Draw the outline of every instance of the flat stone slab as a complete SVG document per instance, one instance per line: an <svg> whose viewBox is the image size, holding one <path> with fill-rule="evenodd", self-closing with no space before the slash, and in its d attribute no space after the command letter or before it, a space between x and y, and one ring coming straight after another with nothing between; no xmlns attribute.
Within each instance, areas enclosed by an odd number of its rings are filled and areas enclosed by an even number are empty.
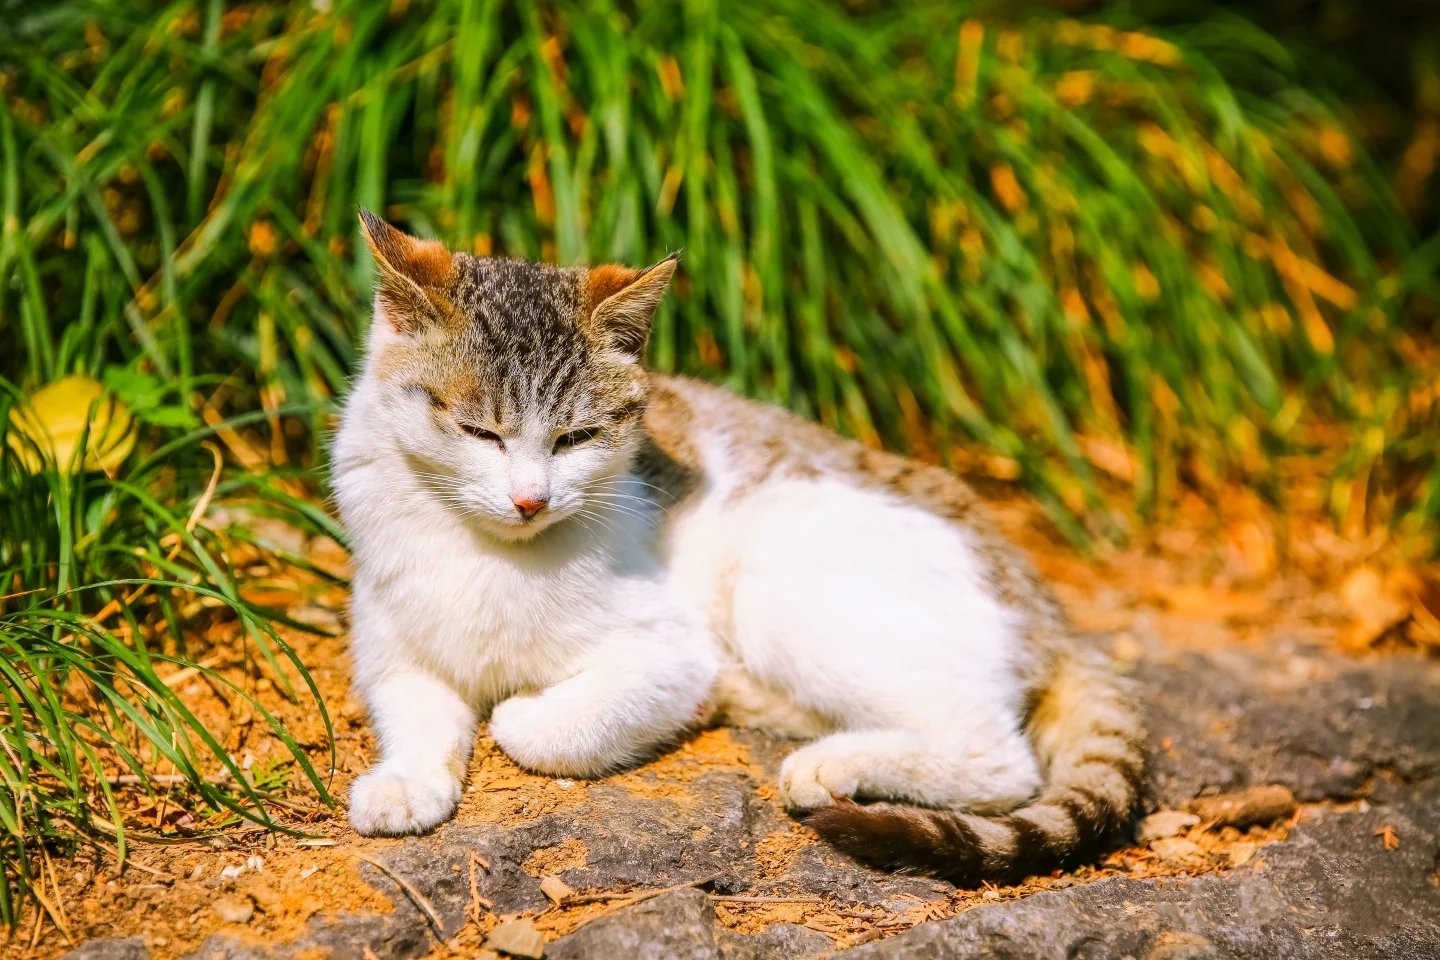
<svg viewBox="0 0 1440 960"><path fill-rule="evenodd" d="M1041 893L1005 905L975 908L954 919L921 925L896 937L840 952L846 960L928 960L939 957L1048 958L1203 960L1230 958L1329 958L1402 960L1440 957L1440 895L1435 888L1437 838L1436 803L1440 796L1431 783L1366 813L1343 814L1299 826L1285 841L1262 848L1262 859L1231 872L1177 881L1113 879ZM1388 850L1376 834L1388 825L1402 841L1398 849Z"/></svg>
<svg viewBox="0 0 1440 960"><path fill-rule="evenodd" d="M1085 870L1027 897L961 903L955 916L918 922L860 945L788 918L777 901L773 922L738 924L726 918L727 898L825 900L862 916L902 916L954 894L947 884L873 872L806 838L765 795L790 744L741 730L733 736L747 750L752 769L708 771L685 783L683 796L632 789L610 780L588 786L583 803L562 807L519 826L456 824L392 847L379 858L386 870L361 867L366 880L395 903L393 913L316 916L296 943L252 945L214 936L191 956L217 960L324 956L385 960L423 956L465 927L474 855L489 865L475 882L496 913L537 915L548 907L538 874L556 875L575 890L675 890L622 908L623 900L547 946L546 956L752 960L838 956L855 959L956 957L1199 960L1203 958L1440 958L1440 663L1404 657L1359 661L1280 640L1264 650L1229 648L1201 654L1149 646L1135 666L1150 717L1152 809L1180 807L1195 797L1262 784L1284 784L1312 808L1283 841L1265 845L1241 868L1196 876L1098 879ZM133 940L93 942L68 955L79 960L139 960L145 947ZM401 877L435 911L438 929L390 875ZM551 857L544 872L533 868L537 850Z"/></svg>

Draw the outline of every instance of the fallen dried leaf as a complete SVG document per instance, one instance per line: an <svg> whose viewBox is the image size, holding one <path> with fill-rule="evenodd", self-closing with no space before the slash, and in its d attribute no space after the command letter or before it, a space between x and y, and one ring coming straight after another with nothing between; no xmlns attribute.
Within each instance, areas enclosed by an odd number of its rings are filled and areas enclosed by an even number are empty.
<svg viewBox="0 0 1440 960"><path fill-rule="evenodd" d="M1237 792L1197 798L1188 805L1190 810L1204 821L1241 828L1256 824L1268 823L1292 815L1297 805L1294 795L1287 787L1275 785L1253 787Z"/></svg>
<svg viewBox="0 0 1440 960"><path fill-rule="evenodd" d="M1169 837L1156 840L1150 844L1150 848L1164 860L1174 863L1182 863L1186 861L1203 857L1203 852L1197 844L1183 837Z"/></svg>
<svg viewBox="0 0 1440 960"><path fill-rule="evenodd" d="M1232 868L1241 866L1250 861L1258 849L1258 844L1248 841L1238 841L1231 846L1227 853L1227 861Z"/></svg>
<svg viewBox="0 0 1440 960"><path fill-rule="evenodd" d="M1398 835L1392 825L1385 825L1375 831L1374 836L1381 837L1384 848L1388 851L1396 850L1400 848L1400 841Z"/></svg>
<svg viewBox="0 0 1440 960"><path fill-rule="evenodd" d="M1139 826L1138 837L1140 843L1148 844L1155 840L1175 836L1187 828L1200 822L1200 817L1190 812L1171 810L1162 810L1145 817Z"/></svg>
<svg viewBox="0 0 1440 960"><path fill-rule="evenodd" d="M1351 619L1351 623L1345 632L1344 642L1355 650L1365 650L1388 635L1409 618L1411 613L1411 598L1415 592L1416 578L1403 568L1383 572L1370 564L1353 570L1340 586L1339 595Z"/></svg>
<svg viewBox="0 0 1440 960"><path fill-rule="evenodd" d="M1225 589L1203 584L1166 585L1156 586L1154 599L1171 612L1180 617L1201 619L1206 621L1223 620L1245 621L1262 617L1271 610L1272 602L1266 597L1257 593Z"/></svg>

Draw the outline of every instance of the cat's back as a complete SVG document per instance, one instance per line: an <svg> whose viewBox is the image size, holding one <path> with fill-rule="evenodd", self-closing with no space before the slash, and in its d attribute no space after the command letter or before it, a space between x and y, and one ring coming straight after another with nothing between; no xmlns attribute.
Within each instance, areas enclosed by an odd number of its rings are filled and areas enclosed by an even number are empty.
<svg viewBox="0 0 1440 960"><path fill-rule="evenodd" d="M911 556L950 556L952 571L963 566L1004 606L1020 610L1033 625L1063 630L1063 614L1026 559L993 525L983 504L969 486L945 468L868 447L778 407L742 398L723 388L680 377L654 376L646 418L647 438L636 468L664 507L671 554L693 569L694 578L724 578L739 556L763 544L798 558L824 559L821 543L850 554L877 557L897 548Z"/></svg>
<svg viewBox="0 0 1440 960"><path fill-rule="evenodd" d="M946 519L963 523L981 519L976 497L966 484L946 469L881 450L875 450L777 406L746 399L724 388L683 377L655 375L645 419L646 441L637 460L638 473L680 507L718 498L734 504L781 484L835 485L919 507Z"/></svg>
<svg viewBox="0 0 1440 960"><path fill-rule="evenodd" d="M678 503L714 497L737 498L778 480L823 478L859 481L866 448L779 407L743 398L724 388L684 377L652 375L650 396L645 417L646 439L636 463L643 478L663 488Z"/></svg>

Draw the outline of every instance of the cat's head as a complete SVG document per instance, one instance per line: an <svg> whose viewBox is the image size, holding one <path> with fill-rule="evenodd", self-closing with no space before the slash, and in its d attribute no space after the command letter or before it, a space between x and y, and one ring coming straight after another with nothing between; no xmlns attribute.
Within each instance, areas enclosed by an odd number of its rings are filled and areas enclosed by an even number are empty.
<svg viewBox="0 0 1440 960"><path fill-rule="evenodd" d="M642 360L655 310L677 263L673 256L643 270L617 266L565 268L451 252L438 242L413 238L364 210L360 220L378 269L379 279L368 361L387 431L424 487L501 539L521 540L604 501L606 482L626 471L639 436L648 387Z"/></svg>

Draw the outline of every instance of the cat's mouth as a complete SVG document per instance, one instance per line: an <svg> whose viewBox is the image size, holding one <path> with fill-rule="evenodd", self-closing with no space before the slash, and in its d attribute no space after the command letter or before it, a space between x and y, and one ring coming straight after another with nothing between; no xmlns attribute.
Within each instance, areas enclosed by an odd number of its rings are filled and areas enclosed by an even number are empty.
<svg viewBox="0 0 1440 960"><path fill-rule="evenodd" d="M562 520L566 514L548 507L528 517L516 515L484 518L484 526L499 538L512 541L522 541L530 539Z"/></svg>

